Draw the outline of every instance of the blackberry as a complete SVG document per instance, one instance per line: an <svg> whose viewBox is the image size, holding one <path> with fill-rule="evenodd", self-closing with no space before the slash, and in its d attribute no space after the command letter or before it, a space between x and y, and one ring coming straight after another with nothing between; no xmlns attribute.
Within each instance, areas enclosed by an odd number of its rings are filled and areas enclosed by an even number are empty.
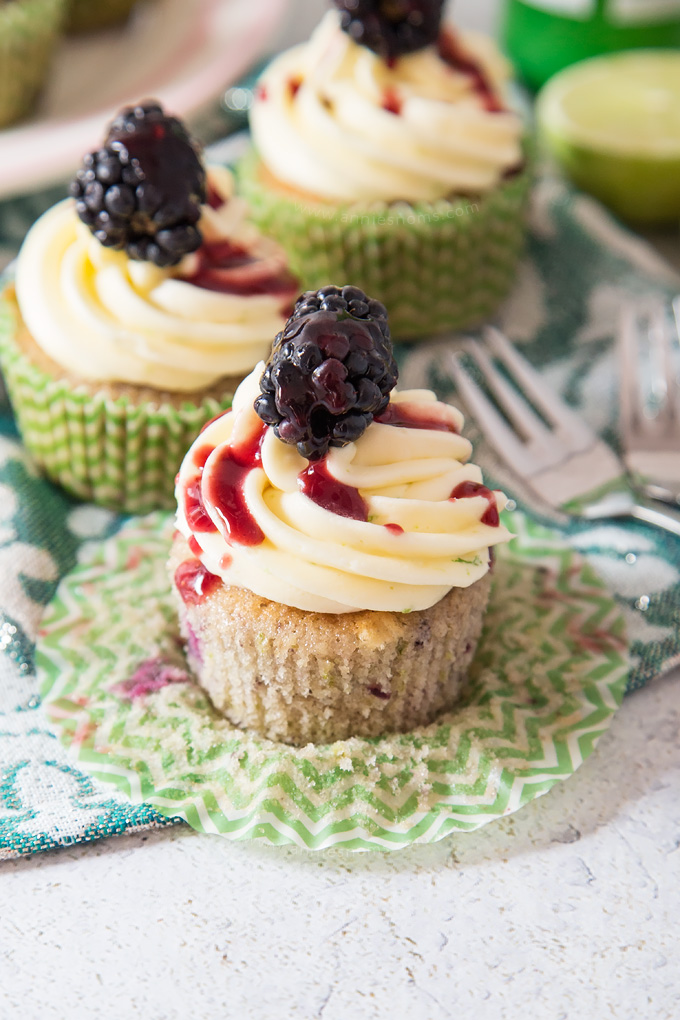
<svg viewBox="0 0 680 1020"><path fill-rule="evenodd" d="M379 55L390 61L406 54L418 51L436 42L439 35L443 8L443 0L334 0L335 5L341 13L341 26L356 42L369 48Z"/></svg>
<svg viewBox="0 0 680 1020"><path fill-rule="evenodd" d="M296 446L301 455L311 460L322 458L331 446L343 446L358 439L377 415L384 410L397 380L397 368L394 360L386 309L380 302L370 299L359 288L327 286L318 291L307 291L298 299L293 313L277 337L260 382L261 394L255 402L255 409L262 420L273 427L278 438Z"/></svg>
<svg viewBox="0 0 680 1020"><path fill-rule="evenodd" d="M103 147L85 156L70 188L71 195L75 198L77 214L103 246L126 251L131 258L155 263L160 267L172 266L201 245L202 237L197 225L206 196L206 174L198 153L182 123L178 119L165 114L160 104L151 101L121 110L110 126Z"/></svg>

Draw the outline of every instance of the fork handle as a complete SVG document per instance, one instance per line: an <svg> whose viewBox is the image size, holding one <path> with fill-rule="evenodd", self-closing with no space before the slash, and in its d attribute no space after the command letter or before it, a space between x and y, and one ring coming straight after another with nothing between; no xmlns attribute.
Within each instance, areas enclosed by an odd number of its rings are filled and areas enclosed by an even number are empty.
<svg viewBox="0 0 680 1020"><path fill-rule="evenodd" d="M672 486L659 484L648 483L640 487L640 491L646 496L653 500L675 508L680 508L680 487L676 484Z"/></svg>
<svg viewBox="0 0 680 1020"><path fill-rule="evenodd" d="M676 536L680 539L680 514L669 506L665 506L662 510L657 502L638 500L629 508L629 513L625 515L644 522Z"/></svg>
<svg viewBox="0 0 680 1020"><path fill-rule="evenodd" d="M641 521L680 538L680 511L674 509L667 505L651 500L645 499L639 495L633 496L629 491L612 493L597 503L582 508L581 513L583 517L591 520L614 519L632 519Z"/></svg>

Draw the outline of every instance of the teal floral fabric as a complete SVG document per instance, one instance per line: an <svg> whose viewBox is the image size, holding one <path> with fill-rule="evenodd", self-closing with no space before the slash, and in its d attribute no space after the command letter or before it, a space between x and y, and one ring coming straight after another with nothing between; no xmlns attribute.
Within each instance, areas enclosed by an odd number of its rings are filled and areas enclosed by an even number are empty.
<svg viewBox="0 0 680 1020"><path fill-rule="evenodd" d="M105 510L73 501L37 474L20 443L6 398L0 397L0 859L159 825L174 824L145 805L134 806L73 766L41 713L33 657L42 612L60 580L89 548L117 531L123 519ZM618 309L624 295L656 293L669 300L680 288L680 280L647 246L615 223L597 204L547 175L536 182L528 247L515 290L497 320L526 355L608 441L617 444L617 374L613 343ZM642 686L680 663L680 541L641 524L573 521L564 528L569 541L589 558L615 595L626 617L633 655L628 691ZM30 222L64 193L61 189L0 205L0 261L13 257ZM440 342L398 352L405 382L424 378L446 396L456 399L443 358L447 346ZM476 458L504 489L537 516L541 514L480 441Z"/></svg>

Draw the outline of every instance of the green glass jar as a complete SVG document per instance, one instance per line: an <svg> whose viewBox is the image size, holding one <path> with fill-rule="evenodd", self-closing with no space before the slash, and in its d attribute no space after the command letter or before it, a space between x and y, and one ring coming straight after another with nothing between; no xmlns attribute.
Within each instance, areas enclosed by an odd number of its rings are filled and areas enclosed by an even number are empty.
<svg viewBox="0 0 680 1020"><path fill-rule="evenodd" d="M505 47L521 78L532 88L537 89L557 71L580 60L604 53L634 48L680 47L680 0L506 0L502 33Z"/></svg>

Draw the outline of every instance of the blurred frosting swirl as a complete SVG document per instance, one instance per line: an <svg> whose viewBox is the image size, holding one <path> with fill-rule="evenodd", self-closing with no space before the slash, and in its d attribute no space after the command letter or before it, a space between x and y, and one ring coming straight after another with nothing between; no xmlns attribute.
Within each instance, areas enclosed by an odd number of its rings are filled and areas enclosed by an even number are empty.
<svg viewBox="0 0 680 1020"><path fill-rule="evenodd" d="M324 461L311 464L264 425L253 409L263 365L259 365L238 387L232 410L208 424L186 455L177 479L177 526L206 570L227 584L245 588L272 601L309 611L344 613L367 609L403 612L426 609L442 599L452 587L469 587L489 570L489 547L507 541L510 536L504 525L484 523L490 507L503 509L505 498L482 487L481 469L468 462L472 445L459 434L464 419L455 408L437 401L433 392L422 390L393 392L385 420L412 420L414 428L374 421L360 439L341 448L332 448ZM348 510L332 509L303 483L311 470L321 470L328 486L338 488ZM224 501L219 496L221 479L231 479ZM364 512L354 513L350 504L358 502ZM463 485L465 498L451 498ZM240 505L238 521L233 509Z"/></svg>
<svg viewBox="0 0 680 1020"><path fill-rule="evenodd" d="M211 202L203 207L200 225L204 240L202 248L172 269L161 269L149 263L130 260L125 253L103 247L77 218L70 198L49 209L31 228L19 253L16 272L17 298L24 322L37 344L64 370L84 379L145 385L175 392L189 392L209 387L223 377L246 374L266 353L285 320L288 308L300 288L288 271L285 256L275 243L261 236L247 218L247 204L233 196L233 179L228 171L213 166L207 170ZM206 272L206 259L213 262Z"/></svg>
<svg viewBox="0 0 680 1020"><path fill-rule="evenodd" d="M335 202L436 200L456 194L483 194L497 186L506 171L516 168L522 161L520 117L504 108L503 97L509 67L492 40L476 33L458 33L444 28L439 47L431 46L388 63L341 30L338 13L330 10L308 42L283 53L272 62L261 77L251 113L253 141L265 166L278 181L319 198Z"/></svg>

